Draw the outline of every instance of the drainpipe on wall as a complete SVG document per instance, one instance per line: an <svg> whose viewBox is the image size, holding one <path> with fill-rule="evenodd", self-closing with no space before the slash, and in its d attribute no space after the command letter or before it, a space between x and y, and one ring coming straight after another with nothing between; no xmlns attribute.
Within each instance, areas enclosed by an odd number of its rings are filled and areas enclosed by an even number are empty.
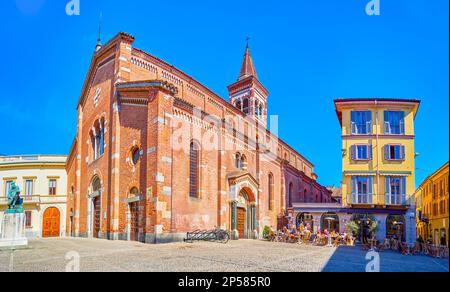
<svg viewBox="0 0 450 292"><path fill-rule="evenodd" d="M379 116L378 109L378 101L375 101L376 117L376 142L377 146L376 150L377 156L377 165L376 169L377 169L376 173L377 179L377 196L378 194L377 202L380 197L381 197L380 186L380 179L379 162L380 158L379 160L380 151L378 151L379 149L379 128L378 130L379 125L379 121L378 114Z"/></svg>

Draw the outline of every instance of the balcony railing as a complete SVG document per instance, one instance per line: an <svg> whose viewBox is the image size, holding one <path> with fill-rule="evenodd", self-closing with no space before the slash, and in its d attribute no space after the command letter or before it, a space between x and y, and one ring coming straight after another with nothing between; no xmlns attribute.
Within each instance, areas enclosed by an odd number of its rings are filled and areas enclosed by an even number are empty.
<svg viewBox="0 0 450 292"><path fill-rule="evenodd" d="M385 194L381 195L357 194L347 195L347 205L375 205L398 206L405 206L409 204L406 199L406 195L395 195Z"/></svg>
<svg viewBox="0 0 450 292"><path fill-rule="evenodd" d="M385 194L385 204L388 205L394 205L402 206L407 205L406 195L398 194L395 195L391 194Z"/></svg>
<svg viewBox="0 0 450 292"><path fill-rule="evenodd" d="M39 204L40 202L40 195L35 195L31 196L25 196L21 197L23 200L24 204ZM8 205L8 201L7 197L3 196L1 197L0 198L0 206L3 206Z"/></svg>

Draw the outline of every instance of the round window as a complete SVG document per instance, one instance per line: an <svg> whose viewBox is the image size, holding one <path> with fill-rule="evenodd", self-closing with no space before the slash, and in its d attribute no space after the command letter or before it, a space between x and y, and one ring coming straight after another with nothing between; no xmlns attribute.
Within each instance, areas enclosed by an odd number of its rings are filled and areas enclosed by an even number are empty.
<svg viewBox="0 0 450 292"><path fill-rule="evenodd" d="M131 153L132 159L132 163L135 165L139 162L140 158L140 149L137 147L133 148L133 149Z"/></svg>

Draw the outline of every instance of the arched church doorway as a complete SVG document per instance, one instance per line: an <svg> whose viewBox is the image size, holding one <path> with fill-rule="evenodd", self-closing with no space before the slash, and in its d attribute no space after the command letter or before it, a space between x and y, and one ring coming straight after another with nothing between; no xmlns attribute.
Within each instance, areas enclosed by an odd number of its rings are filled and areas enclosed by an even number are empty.
<svg viewBox="0 0 450 292"><path fill-rule="evenodd" d="M239 193L235 202L232 203L232 228L237 236L236 240L237 239L249 239L253 238L257 227L256 222L256 206L254 201L254 197L250 189L244 188Z"/></svg>
<svg viewBox="0 0 450 292"><path fill-rule="evenodd" d="M128 224L129 236L128 240L133 241L139 241L139 223L140 219L139 214L139 201L137 200L135 201L130 201L128 205L128 212L127 216ZM134 187L130 190L129 195L129 199L138 199L139 195L139 190L135 187Z"/></svg>
<svg viewBox="0 0 450 292"><path fill-rule="evenodd" d="M102 190L101 183L100 179L96 176L92 181L91 186L91 192L89 196L90 198L90 213L89 211L91 230L92 230L91 234L93 238L99 238L101 230L101 194Z"/></svg>

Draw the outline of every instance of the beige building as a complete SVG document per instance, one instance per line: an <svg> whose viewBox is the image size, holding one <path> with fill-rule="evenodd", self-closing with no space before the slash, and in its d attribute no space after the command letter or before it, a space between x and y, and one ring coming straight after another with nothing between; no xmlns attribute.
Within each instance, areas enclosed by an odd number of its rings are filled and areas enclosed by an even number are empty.
<svg viewBox="0 0 450 292"><path fill-rule="evenodd" d="M67 157L62 155L26 155L22 156L0 156L0 221L2 221L4 216L4 211L8 208L7 201L7 194L13 182L21 189L21 196L24 201L24 206L26 217L26 237L31 238L56 237L64 236L65 232L67 192L67 175L65 170L65 166ZM2 231L0 222L0 234Z"/></svg>

